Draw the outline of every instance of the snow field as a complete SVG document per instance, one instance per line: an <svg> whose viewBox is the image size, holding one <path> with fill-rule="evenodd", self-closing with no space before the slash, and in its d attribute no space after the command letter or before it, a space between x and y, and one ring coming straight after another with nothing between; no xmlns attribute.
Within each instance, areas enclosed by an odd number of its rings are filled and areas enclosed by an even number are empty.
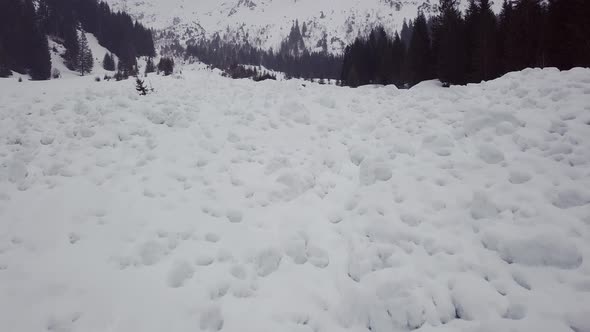
<svg viewBox="0 0 590 332"><path fill-rule="evenodd" d="M187 71L176 79L149 76L157 93L142 98L135 93L133 82L94 82L92 77L14 84L13 80L0 80L0 325L3 331L490 331L590 332L590 69L565 71L531 69L478 85L444 89L429 81L405 91L389 87L342 88L290 81L253 83L247 80L228 80L206 71Z"/></svg>

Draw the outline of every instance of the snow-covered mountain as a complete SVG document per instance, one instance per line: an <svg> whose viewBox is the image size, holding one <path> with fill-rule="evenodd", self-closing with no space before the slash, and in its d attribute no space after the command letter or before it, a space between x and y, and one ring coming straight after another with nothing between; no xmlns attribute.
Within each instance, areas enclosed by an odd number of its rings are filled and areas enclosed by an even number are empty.
<svg viewBox="0 0 590 332"><path fill-rule="evenodd" d="M400 29L404 18L414 18L419 8L428 14L436 11L436 0L258 0L229 0L223 1L211 0L105 0L115 9L124 10L145 24L159 30L171 32L183 42L202 37L208 37L216 33L236 41L248 40L252 44L265 48L276 48L280 42L289 32L295 20L298 20L301 28L305 25L304 37L308 48L314 49L320 40L326 37L330 52L340 52L344 46L360 34L367 32L376 25L384 25L389 32Z"/></svg>

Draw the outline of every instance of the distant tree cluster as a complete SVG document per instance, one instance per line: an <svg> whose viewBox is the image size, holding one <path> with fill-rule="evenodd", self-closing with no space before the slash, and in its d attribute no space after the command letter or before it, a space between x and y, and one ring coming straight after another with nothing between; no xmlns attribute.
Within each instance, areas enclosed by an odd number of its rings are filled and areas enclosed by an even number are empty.
<svg viewBox="0 0 590 332"><path fill-rule="evenodd" d="M32 0L0 0L0 77L6 77L10 75L12 70L21 73L27 73L35 80L44 80L50 78L51 72L51 63L47 38L42 25L40 24L39 17L34 4Z"/></svg>
<svg viewBox="0 0 590 332"><path fill-rule="evenodd" d="M156 72L156 67L153 61L153 59L152 57L148 57L147 61L146 59L145 75L148 75L146 74L151 73Z"/></svg>
<svg viewBox="0 0 590 332"><path fill-rule="evenodd" d="M70 60L70 54L75 54L80 45L76 38L76 30L81 27L87 32L93 33L101 45L108 49L118 57L121 62L118 67L123 72L136 73L136 57L141 56L155 56L155 50L151 31L132 19L126 12L112 12L107 4L98 0L39 0L39 13L41 20L45 27L47 34L51 35L63 40L66 48L66 61Z"/></svg>
<svg viewBox="0 0 590 332"><path fill-rule="evenodd" d="M116 67L115 59L113 54L111 53L105 53L105 55L103 59L103 68L106 70L111 71L115 71Z"/></svg>
<svg viewBox="0 0 590 332"><path fill-rule="evenodd" d="M247 42L239 43L224 41L218 34L209 40L202 40L187 47L186 57L195 57L204 63L223 70L227 70L239 64L261 66L285 73L288 77L307 78L330 78L335 79L339 77L343 58L327 53L327 48L319 52L309 52L305 45L299 23L295 22L289 34L282 43L278 51L260 49L251 45Z"/></svg>
<svg viewBox="0 0 590 332"><path fill-rule="evenodd" d="M163 57L159 61L158 65L157 70L158 68L158 73L162 73L166 76L167 76L172 74L174 70L174 62L173 58Z"/></svg>
<svg viewBox="0 0 590 332"><path fill-rule="evenodd" d="M138 56L155 56L152 31L133 21L128 14L120 12L112 12L107 3L97 0L0 0L0 75L6 76L13 70L23 73L29 73L33 79L49 79L51 72L51 67L47 35L63 44L66 50L64 56L66 64L70 69L78 71L82 74L90 73L93 63L93 58L85 34L78 34L81 29L95 35L101 45L105 47L122 59L127 72L133 71Z"/></svg>
<svg viewBox="0 0 590 332"><path fill-rule="evenodd" d="M239 79L248 78L258 82L266 80L276 80L276 75L270 73L265 71L259 71L255 68L248 68L242 65L234 65L229 68L225 70L223 76L230 77L234 79Z"/></svg>
<svg viewBox="0 0 590 332"><path fill-rule="evenodd" d="M550 0L546 2L538 0L504 0L500 15L495 15L491 8L491 0L470 0L465 15L459 10L457 0L439 0L439 14L429 20L421 13L407 25L406 21L401 31L390 38L382 28L376 28L366 37L356 39L345 51L341 75L341 84L355 87L364 84L394 84L400 87L413 85L424 80L438 78L445 84L463 84L496 78L508 72L520 70L529 67L556 67L563 70L578 66L590 66L590 44L587 39L590 34L590 1L580 0Z"/></svg>

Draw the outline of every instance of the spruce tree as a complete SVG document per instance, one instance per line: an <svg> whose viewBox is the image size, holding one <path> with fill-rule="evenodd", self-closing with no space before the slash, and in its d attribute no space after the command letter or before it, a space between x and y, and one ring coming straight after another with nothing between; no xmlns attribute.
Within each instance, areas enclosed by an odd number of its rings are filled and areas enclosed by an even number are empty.
<svg viewBox="0 0 590 332"><path fill-rule="evenodd" d="M440 14L436 19L434 29L433 27L434 42L436 54L437 77L444 83L453 84L464 84L466 81L466 76L467 62L465 57L466 45L464 26L464 22L461 16L456 0L440 0L439 6L440 10Z"/></svg>
<svg viewBox="0 0 590 332"><path fill-rule="evenodd" d="M40 29L36 13L35 7L32 0L26 0L24 3L24 13L23 20L21 23L25 25L26 37L24 41L26 44L26 58L29 74L33 80L45 80L50 78L51 72L51 63L47 38L44 32Z"/></svg>
<svg viewBox="0 0 590 332"><path fill-rule="evenodd" d="M64 55L65 63L68 69L75 71L77 71L79 63L78 61L80 49L78 34L75 26L69 26L65 31L65 35L64 44L66 51Z"/></svg>
<svg viewBox="0 0 590 332"><path fill-rule="evenodd" d="M148 57L147 61L146 62L145 74L152 73L156 71L155 65L152 57Z"/></svg>
<svg viewBox="0 0 590 332"><path fill-rule="evenodd" d="M159 62L158 65L158 72L163 72L165 76L167 76L173 73L174 67L174 62L172 58L162 57Z"/></svg>
<svg viewBox="0 0 590 332"><path fill-rule="evenodd" d="M90 47L89 47L87 38L84 32L81 32L79 39L79 51L77 57L77 66L78 70L81 74L83 76L88 73L91 73L94 63L93 56Z"/></svg>
<svg viewBox="0 0 590 332"><path fill-rule="evenodd" d="M402 72L402 67L404 63L405 59L405 47L401 39L400 35L396 32L393 39L392 48L392 83L399 87L403 87Z"/></svg>
<svg viewBox="0 0 590 332"><path fill-rule="evenodd" d="M11 74L10 67L8 61L8 55L5 49L4 50L4 46L2 38L0 38L0 77L9 77Z"/></svg>
<svg viewBox="0 0 590 332"><path fill-rule="evenodd" d="M136 78L136 90L137 90L139 94L144 96L147 95L148 91L147 87L145 86L144 81L139 78Z"/></svg>
<svg viewBox="0 0 590 332"><path fill-rule="evenodd" d="M104 69L109 71L113 71L116 69L115 64L114 56L113 55L109 53L105 53L105 55L103 59L103 67Z"/></svg>
<svg viewBox="0 0 590 332"><path fill-rule="evenodd" d="M407 73L406 82L411 86L425 80L431 79L434 77L432 68L433 58L431 48L431 43L425 16L421 11L415 20L406 58Z"/></svg>
<svg viewBox="0 0 590 332"><path fill-rule="evenodd" d="M476 21L474 27L474 33L476 37L474 40L473 49L471 53L471 66L472 71L471 76L474 82L479 82L483 80L489 80L498 76L497 47L497 28L496 17L493 11L489 0L479 0L478 12L476 17Z"/></svg>
<svg viewBox="0 0 590 332"><path fill-rule="evenodd" d="M509 35L513 29L512 25L513 23L513 9L511 3L507 0L503 0L502 8L498 17L498 45L497 56L499 63L499 73L504 74L510 71L511 63L511 45L510 41L513 36Z"/></svg>
<svg viewBox="0 0 590 332"><path fill-rule="evenodd" d="M412 31L412 26L413 24L411 20L410 20L409 24L407 23L405 19L404 18L402 28L400 34L401 41L402 41L406 49L409 45L411 39Z"/></svg>

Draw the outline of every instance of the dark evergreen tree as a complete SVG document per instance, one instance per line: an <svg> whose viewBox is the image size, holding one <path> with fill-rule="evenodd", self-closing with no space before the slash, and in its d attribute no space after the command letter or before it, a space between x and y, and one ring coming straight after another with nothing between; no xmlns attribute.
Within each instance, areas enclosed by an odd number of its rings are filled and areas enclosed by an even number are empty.
<svg viewBox="0 0 590 332"><path fill-rule="evenodd" d="M408 49L405 65L407 69L405 80L409 85L414 85L422 81L432 79L434 78L433 69L433 57L431 47L431 40L429 34L425 16L422 12L420 12L414 22L412 35Z"/></svg>
<svg viewBox="0 0 590 332"><path fill-rule="evenodd" d="M148 57L147 61L146 62L145 74L152 73L156 71L156 68L152 57Z"/></svg>
<svg viewBox="0 0 590 332"><path fill-rule="evenodd" d="M474 77L475 70L473 67L475 61L469 61L474 58L474 51L478 42L477 30L478 22L480 15L480 8L477 2L479 0L468 0L468 6L465 13L465 41L466 45L465 52L465 59L467 59L466 67L467 77L468 82L475 82L478 80Z"/></svg>
<svg viewBox="0 0 590 332"><path fill-rule="evenodd" d="M48 48L48 42L42 29L32 0L2 0L0 4L0 70L3 76L10 74L10 69L20 73L28 73L32 79L47 79L50 77L51 65L50 56Z"/></svg>
<svg viewBox="0 0 590 332"><path fill-rule="evenodd" d="M105 55L103 61L103 68L106 70L110 71L114 71L116 68L115 64L115 60L113 54L109 53L105 53Z"/></svg>
<svg viewBox="0 0 590 332"><path fill-rule="evenodd" d="M145 85L144 81L139 78L136 78L136 90L137 90L139 94L144 96L147 95L148 91L147 87Z"/></svg>
<svg viewBox="0 0 590 332"><path fill-rule="evenodd" d="M550 0L547 10L548 13L546 29L547 43L547 60L551 65L563 70L578 66L586 67L590 66L590 44L588 41L590 34L590 1L578 0Z"/></svg>
<svg viewBox="0 0 590 332"><path fill-rule="evenodd" d="M505 71L510 71L521 70L528 67L541 67L545 66L547 61L546 57L544 37L544 10L539 0L519 0L514 7L508 5L511 11L505 26L504 52L504 57Z"/></svg>
<svg viewBox="0 0 590 332"><path fill-rule="evenodd" d="M462 84L466 83L467 62L465 57L466 53L466 43L464 25L462 17L457 5L457 0L440 0L439 5L440 15L435 19L433 27L433 46L436 57L436 69L438 77L443 83L454 84Z"/></svg>
<svg viewBox="0 0 590 332"><path fill-rule="evenodd" d="M162 57L159 62L158 65L158 72L162 72L165 76L171 75L173 73L174 69L174 61L172 58Z"/></svg>
<svg viewBox="0 0 590 332"><path fill-rule="evenodd" d="M79 39L79 51L77 55L77 68L83 77L86 74L91 72L94 64L93 55L90 48L88 44L87 38L84 32L81 32Z"/></svg>
<svg viewBox="0 0 590 332"><path fill-rule="evenodd" d="M8 58L7 54L4 48L2 40L0 38L0 77L9 77L11 74Z"/></svg>
<svg viewBox="0 0 590 332"><path fill-rule="evenodd" d="M471 53L471 71L470 76L473 82L478 82L485 80L489 80L496 77L499 73L497 55L497 34L497 28L496 17L493 11L489 0L479 0L479 4L476 18L476 22L473 28L474 33L476 37L474 41L473 48Z"/></svg>
<svg viewBox="0 0 590 332"><path fill-rule="evenodd" d="M412 31L413 24L411 20L408 24L404 18L403 22L402 27L400 34L401 41L403 42L406 49L409 45L411 39Z"/></svg>
<svg viewBox="0 0 590 332"><path fill-rule="evenodd" d="M39 21L36 14L36 10L32 0L25 0L24 2L23 15L21 20L24 30L26 39L24 40L25 46L24 55L29 74L33 80L45 80L50 78L51 72L51 63L47 38L46 36L39 26Z"/></svg>
<svg viewBox="0 0 590 332"><path fill-rule="evenodd" d="M510 52L511 54L509 38L513 38L509 34L513 29L513 10L511 2L507 0L503 0L503 2L500 14L498 16L498 41L497 58L499 62L499 70L501 75L509 71L510 65Z"/></svg>
<svg viewBox="0 0 590 332"><path fill-rule="evenodd" d="M405 61L406 48L401 39L400 35L396 32L393 39L392 48L392 59L391 57L392 65L392 83L399 87L403 87L402 71L403 65Z"/></svg>
<svg viewBox="0 0 590 332"><path fill-rule="evenodd" d="M66 49L64 56L65 63L69 70L78 71L80 48L78 34L77 30L76 25L74 25L64 29L64 34L65 32L64 46Z"/></svg>

